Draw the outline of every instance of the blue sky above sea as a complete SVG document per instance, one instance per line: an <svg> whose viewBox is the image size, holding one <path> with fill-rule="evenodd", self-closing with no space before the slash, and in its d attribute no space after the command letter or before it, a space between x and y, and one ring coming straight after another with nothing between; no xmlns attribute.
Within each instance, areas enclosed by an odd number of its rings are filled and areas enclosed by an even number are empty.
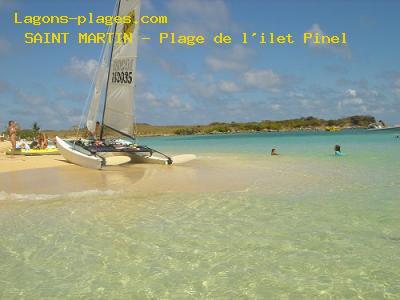
<svg viewBox="0 0 400 300"><path fill-rule="evenodd" d="M136 104L136 121L157 124L202 124L214 121L251 121L285 119L311 115L323 118L335 118L357 114L369 114L393 124L400 124L400 43L398 37L400 1L289 1L183 0L144 0L142 6L142 15L168 15L169 25L141 25L141 35L152 37L150 42L141 41L138 54ZM79 45L75 38L78 31L108 31L105 25L43 25L37 28L30 25L14 25L13 14L16 10L21 15L87 15L90 11L97 15L111 15L115 4L113 0L83 1L54 1L0 0L0 125L2 129L9 119L15 119L24 127L30 127L35 120L46 129L68 128L79 123L102 45ZM159 31L174 31L180 33L204 34L209 40L216 33L222 32L233 35L232 45L216 45L210 42L200 46L158 45ZM296 45L260 45L251 41L246 45L240 45L240 32L290 33L295 37ZM67 45L24 45L24 31L70 31L71 36ZM344 47L310 46L301 44L302 33L309 30L332 34L347 33L348 46Z"/></svg>

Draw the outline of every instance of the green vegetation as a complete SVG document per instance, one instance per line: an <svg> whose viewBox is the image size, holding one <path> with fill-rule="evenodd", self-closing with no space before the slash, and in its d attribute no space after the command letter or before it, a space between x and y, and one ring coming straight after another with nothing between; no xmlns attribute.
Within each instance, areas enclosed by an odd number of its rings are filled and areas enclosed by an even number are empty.
<svg viewBox="0 0 400 300"><path fill-rule="evenodd" d="M313 117L304 117L295 119L275 121L269 120L264 120L260 122L248 122L244 123L234 122L229 123L219 122L214 122L207 125L178 125L160 126L143 123L137 124L135 132L139 136L162 135L182 135L205 134L228 133L248 132L269 131L313 130L325 130L326 127L351 128L365 128L370 124L375 122L375 118L371 116L358 115L334 120L326 120ZM69 130L57 131L44 131L50 137L57 135L63 137L76 137L76 126ZM80 135L85 135L86 130L81 128Z"/></svg>
<svg viewBox="0 0 400 300"><path fill-rule="evenodd" d="M36 122L34 122L32 126L32 130L36 132L39 132L40 130L39 124Z"/></svg>
<svg viewBox="0 0 400 300"><path fill-rule="evenodd" d="M22 139L25 139L32 140L36 138L40 130L40 128L37 122L34 122L32 126L32 129L27 129L21 130L18 132L18 136Z"/></svg>
<svg viewBox="0 0 400 300"><path fill-rule="evenodd" d="M264 120L260 122L253 122L239 123L233 122L229 123L215 122L207 125L187 126L153 126L149 125L143 126L139 123L138 128L139 134L149 135L150 134L156 134L161 132L164 134L174 134L178 135L195 134L231 133L240 132L275 131L306 130L324 130L325 127L352 128L365 128L370 124L375 122L375 118L371 116L361 116L354 116L333 120L326 120L313 117L304 117L296 119L284 120L278 121Z"/></svg>

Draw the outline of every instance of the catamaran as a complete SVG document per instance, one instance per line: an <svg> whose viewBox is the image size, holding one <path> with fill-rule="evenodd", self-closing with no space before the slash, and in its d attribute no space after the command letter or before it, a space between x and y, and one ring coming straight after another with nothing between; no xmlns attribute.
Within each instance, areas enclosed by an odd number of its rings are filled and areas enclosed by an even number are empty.
<svg viewBox="0 0 400 300"><path fill-rule="evenodd" d="M194 158L194 155L183 155L172 158L150 147L137 145L134 130L134 95L136 79L136 64L139 30L140 10L141 0L117 0L116 8L114 14L123 17L130 16L130 22L123 24L115 23L112 28L114 38L117 33L132 34L132 40L122 43L113 39L111 45L104 45L94 80L88 97L91 101L86 116L86 128L95 138L67 140L56 137L58 149L65 159L75 164L88 168L101 169L105 166L129 162L134 163L152 163L169 165L175 162L185 162ZM99 138L95 137L97 129L100 129ZM110 132L120 137L110 136ZM101 116L101 121L97 121Z"/></svg>

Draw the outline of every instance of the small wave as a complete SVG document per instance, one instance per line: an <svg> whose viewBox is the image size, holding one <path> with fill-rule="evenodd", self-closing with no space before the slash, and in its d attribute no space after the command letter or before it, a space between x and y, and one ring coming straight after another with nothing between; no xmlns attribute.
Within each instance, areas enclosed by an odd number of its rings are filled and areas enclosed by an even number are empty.
<svg viewBox="0 0 400 300"><path fill-rule="evenodd" d="M0 190L0 201L35 201L52 200L56 200L61 198L64 199L75 199L84 197L89 196L110 196L121 193L121 191L107 190L103 191L95 189L96 190L90 190L77 192L73 192L60 194L26 194L8 193Z"/></svg>

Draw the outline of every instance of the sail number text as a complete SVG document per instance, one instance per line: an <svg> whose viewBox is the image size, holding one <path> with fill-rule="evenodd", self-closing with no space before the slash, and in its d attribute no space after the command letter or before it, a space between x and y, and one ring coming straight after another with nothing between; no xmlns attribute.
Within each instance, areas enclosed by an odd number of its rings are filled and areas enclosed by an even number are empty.
<svg viewBox="0 0 400 300"><path fill-rule="evenodd" d="M124 84L125 83L129 84L133 82L132 72L112 72L112 83L120 83Z"/></svg>

